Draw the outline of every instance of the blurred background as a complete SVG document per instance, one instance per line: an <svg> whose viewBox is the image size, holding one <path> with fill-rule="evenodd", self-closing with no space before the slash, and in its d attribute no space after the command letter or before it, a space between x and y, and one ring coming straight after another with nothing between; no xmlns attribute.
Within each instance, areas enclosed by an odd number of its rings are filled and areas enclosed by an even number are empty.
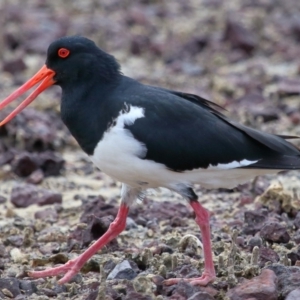
<svg viewBox="0 0 300 300"><path fill-rule="evenodd" d="M1 22L1 67L2 71L1 90L1 99L5 96L3 88L21 83L44 63L45 55L48 45L59 37L67 35L82 35L92 39L102 48L115 56L120 61L124 74L131 76L145 83L200 94L226 107L231 104L248 105L247 110L265 121L277 119L282 111L296 119L300 118L295 111L299 110L299 98L295 97L300 93L300 4L298 0L279 1L273 0L236 0L232 1L212 0L142 1L94 0L78 1L66 0L62 1L54 0L2 0L0 4ZM260 104L268 106L268 110L260 109Z"/></svg>

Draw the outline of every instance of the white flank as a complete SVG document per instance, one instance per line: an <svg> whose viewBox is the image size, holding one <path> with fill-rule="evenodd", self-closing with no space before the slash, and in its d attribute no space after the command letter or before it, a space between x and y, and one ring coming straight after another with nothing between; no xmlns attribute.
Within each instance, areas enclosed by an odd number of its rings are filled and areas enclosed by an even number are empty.
<svg viewBox="0 0 300 300"><path fill-rule="evenodd" d="M138 157L144 157L147 150L145 146L133 137L129 130L125 129L123 125L131 125L138 119L144 117L144 109L140 107L130 106L129 107L128 111L124 113L121 112L116 120L116 124L104 133L103 137L97 145L92 156L90 156L92 161L100 170L121 182L126 183L139 180L140 176L140 170L137 170L135 166L140 165L143 161Z"/></svg>

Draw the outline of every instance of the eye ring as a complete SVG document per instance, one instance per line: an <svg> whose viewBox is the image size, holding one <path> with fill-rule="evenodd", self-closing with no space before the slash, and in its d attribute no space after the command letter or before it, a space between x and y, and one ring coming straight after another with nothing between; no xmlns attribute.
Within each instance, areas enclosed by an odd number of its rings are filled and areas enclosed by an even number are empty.
<svg viewBox="0 0 300 300"><path fill-rule="evenodd" d="M68 49L64 48L60 48L58 51L58 56L62 58L65 58L69 56L70 52Z"/></svg>

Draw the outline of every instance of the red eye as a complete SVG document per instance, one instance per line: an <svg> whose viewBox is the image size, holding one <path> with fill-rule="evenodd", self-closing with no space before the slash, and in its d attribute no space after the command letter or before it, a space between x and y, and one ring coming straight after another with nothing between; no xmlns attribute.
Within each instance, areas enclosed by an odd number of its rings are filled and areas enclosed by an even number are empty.
<svg viewBox="0 0 300 300"><path fill-rule="evenodd" d="M58 56L62 58L66 58L70 53L70 51L68 49L64 48L60 48L58 51Z"/></svg>

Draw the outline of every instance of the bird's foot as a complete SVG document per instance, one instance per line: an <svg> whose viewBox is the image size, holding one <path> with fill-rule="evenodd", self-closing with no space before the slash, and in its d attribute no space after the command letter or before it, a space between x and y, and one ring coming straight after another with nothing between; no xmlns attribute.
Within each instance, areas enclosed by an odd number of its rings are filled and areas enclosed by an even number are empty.
<svg viewBox="0 0 300 300"><path fill-rule="evenodd" d="M173 285L178 283L181 281L189 282L192 285L206 286L208 283L213 282L216 278L215 274L212 274L208 272L204 271L201 277L197 278L176 278L168 279L163 282L164 285Z"/></svg>
<svg viewBox="0 0 300 300"><path fill-rule="evenodd" d="M58 282L59 284L63 284L71 280L71 278L79 272L83 264L82 263L79 256L77 258L70 260L66 263L63 265L56 267L40 271L31 271L27 274L31 277L38 278L42 278L50 276L56 276L64 274L64 275Z"/></svg>

